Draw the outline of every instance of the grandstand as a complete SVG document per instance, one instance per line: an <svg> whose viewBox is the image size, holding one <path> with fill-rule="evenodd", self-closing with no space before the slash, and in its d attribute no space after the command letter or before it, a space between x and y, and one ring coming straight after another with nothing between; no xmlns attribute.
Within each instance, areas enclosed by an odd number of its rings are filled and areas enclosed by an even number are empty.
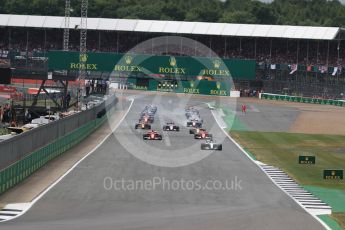
<svg viewBox="0 0 345 230"><path fill-rule="evenodd" d="M345 64L345 45L343 28L333 27L286 26L218 23L121 19L88 18L88 37L87 48L89 52L108 52L121 54L129 51L141 54L142 50L131 50L136 45L148 39L165 35L177 35L193 39L212 49L220 58L235 59L256 60L255 78L238 78L233 75L236 88L246 93L253 91L257 92L261 90L272 93L281 93L293 95L301 95L309 97L342 98L345 90L345 72L343 68ZM1 65L9 64L16 69L13 73L15 78L27 78L33 75L46 77L48 69L47 52L53 50L62 50L64 17L16 15L9 15L1 14L0 19L0 49ZM70 35L69 50L79 50L79 30L80 18L70 18ZM187 56L198 56L199 51L196 45L193 49L188 50ZM167 50L166 55L177 56L183 52ZM161 54L159 50L151 49L149 55Z"/></svg>

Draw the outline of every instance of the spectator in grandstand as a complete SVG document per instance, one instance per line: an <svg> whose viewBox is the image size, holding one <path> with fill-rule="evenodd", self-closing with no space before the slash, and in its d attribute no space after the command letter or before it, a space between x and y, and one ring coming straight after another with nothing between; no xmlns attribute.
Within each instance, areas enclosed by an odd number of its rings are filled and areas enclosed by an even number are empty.
<svg viewBox="0 0 345 230"><path fill-rule="evenodd" d="M27 123L30 123L31 121L31 115L28 109L26 109L24 119L26 120L23 122Z"/></svg>
<svg viewBox="0 0 345 230"><path fill-rule="evenodd" d="M2 122L5 123L9 123L11 119L12 115L11 117L11 112L8 104L5 104L4 108L3 109L3 113Z"/></svg>
<svg viewBox="0 0 345 230"><path fill-rule="evenodd" d="M86 97L88 97L90 93L90 81L86 81L85 87L86 91Z"/></svg>
<svg viewBox="0 0 345 230"><path fill-rule="evenodd" d="M101 85L102 83L102 93L104 93L105 95L107 86L106 80L103 79Z"/></svg>
<svg viewBox="0 0 345 230"><path fill-rule="evenodd" d="M4 114L3 108L4 107L0 106L0 122L2 122L3 118L3 112Z"/></svg>
<svg viewBox="0 0 345 230"><path fill-rule="evenodd" d="M68 92L66 96L66 107L69 108L71 99L71 96L69 92Z"/></svg>
<svg viewBox="0 0 345 230"><path fill-rule="evenodd" d="M95 81L93 80L91 80L91 93L94 93L95 85Z"/></svg>
<svg viewBox="0 0 345 230"><path fill-rule="evenodd" d="M102 83L100 79L97 79L96 82L96 91L97 93L101 93L102 87Z"/></svg>

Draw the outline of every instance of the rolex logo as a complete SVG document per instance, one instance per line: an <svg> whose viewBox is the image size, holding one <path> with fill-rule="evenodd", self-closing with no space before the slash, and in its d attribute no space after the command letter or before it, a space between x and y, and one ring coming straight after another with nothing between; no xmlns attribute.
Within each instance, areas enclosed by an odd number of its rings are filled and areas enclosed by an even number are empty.
<svg viewBox="0 0 345 230"><path fill-rule="evenodd" d="M125 56L125 61L127 65L131 64L133 59L134 58L128 55Z"/></svg>
<svg viewBox="0 0 345 230"><path fill-rule="evenodd" d="M219 68L221 64L221 61L219 59L215 59L213 62L214 68Z"/></svg>
<svg viewBox="0 0 345 230"><path fill-rule="evenodd" d="M80 54L80 62L87 62L88 56L87 54Z"/></svg>
<svg viewBox="0 0 345 230"><path fill-rule="evenodd" d="M216 88L219 90L221 86L221 83L217 81L216 84Z"/></svg>
<svg viewBox="0 0 345 230"><path fill-rule="evenodd" d="M176 61L175 57L171 56L173 57L170 57L169 62L171 66L176 66Z"/></svg>
<svg viewBox="0 0 345 230"><path fill-rule="evenodd" d="M307 157L305 157L305 160L308 161L310 159Z"/></svg>

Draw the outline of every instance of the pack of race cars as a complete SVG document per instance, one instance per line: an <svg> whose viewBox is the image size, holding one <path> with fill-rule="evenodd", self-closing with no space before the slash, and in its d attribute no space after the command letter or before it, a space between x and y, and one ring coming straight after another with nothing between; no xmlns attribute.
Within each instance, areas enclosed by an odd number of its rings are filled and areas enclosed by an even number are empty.
<svg viewBox="0 0 345 230"><path fill-rule="evenodd" d="M194 135L194 139L206 140L201 145L201 150L222 150L222 145L215 142L212 135L203 127L203 120L200 116L200 111L193 107L189 107L185 109L185 115L187 119L186 126L190 128L189 133ZM158 131L152 130L151 126L155 120L154 118L157 111L157 106L151 105L147 105L144 109L140 114L138 123L135 124L135 129L150 130L143 134L143 140L163 140L163 136ZM180 127L171 121L166 123L163 127L163 131L173 131L180 132Z"/></svg>

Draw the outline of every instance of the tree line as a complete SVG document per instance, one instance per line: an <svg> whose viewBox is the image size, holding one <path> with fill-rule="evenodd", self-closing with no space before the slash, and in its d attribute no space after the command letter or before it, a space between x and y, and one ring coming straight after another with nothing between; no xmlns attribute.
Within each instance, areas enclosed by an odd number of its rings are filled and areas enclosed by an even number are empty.
<svg viewBox="0 0 345 230"><path fill-rule="evenodd" d="M210 22L243 23L254 24L304 25L309 26L341 26L345 25L345 5L343 5L337 0L275 0L271 3L265 3L254 0L152 0L89 0L89 4L88 17L120 18L159 20L201 21ZM64 0L0 0L0 13L5 14L51 15L54 16L64 16ZM80 16L80 0L71 0L71 16Z"/></svg>

